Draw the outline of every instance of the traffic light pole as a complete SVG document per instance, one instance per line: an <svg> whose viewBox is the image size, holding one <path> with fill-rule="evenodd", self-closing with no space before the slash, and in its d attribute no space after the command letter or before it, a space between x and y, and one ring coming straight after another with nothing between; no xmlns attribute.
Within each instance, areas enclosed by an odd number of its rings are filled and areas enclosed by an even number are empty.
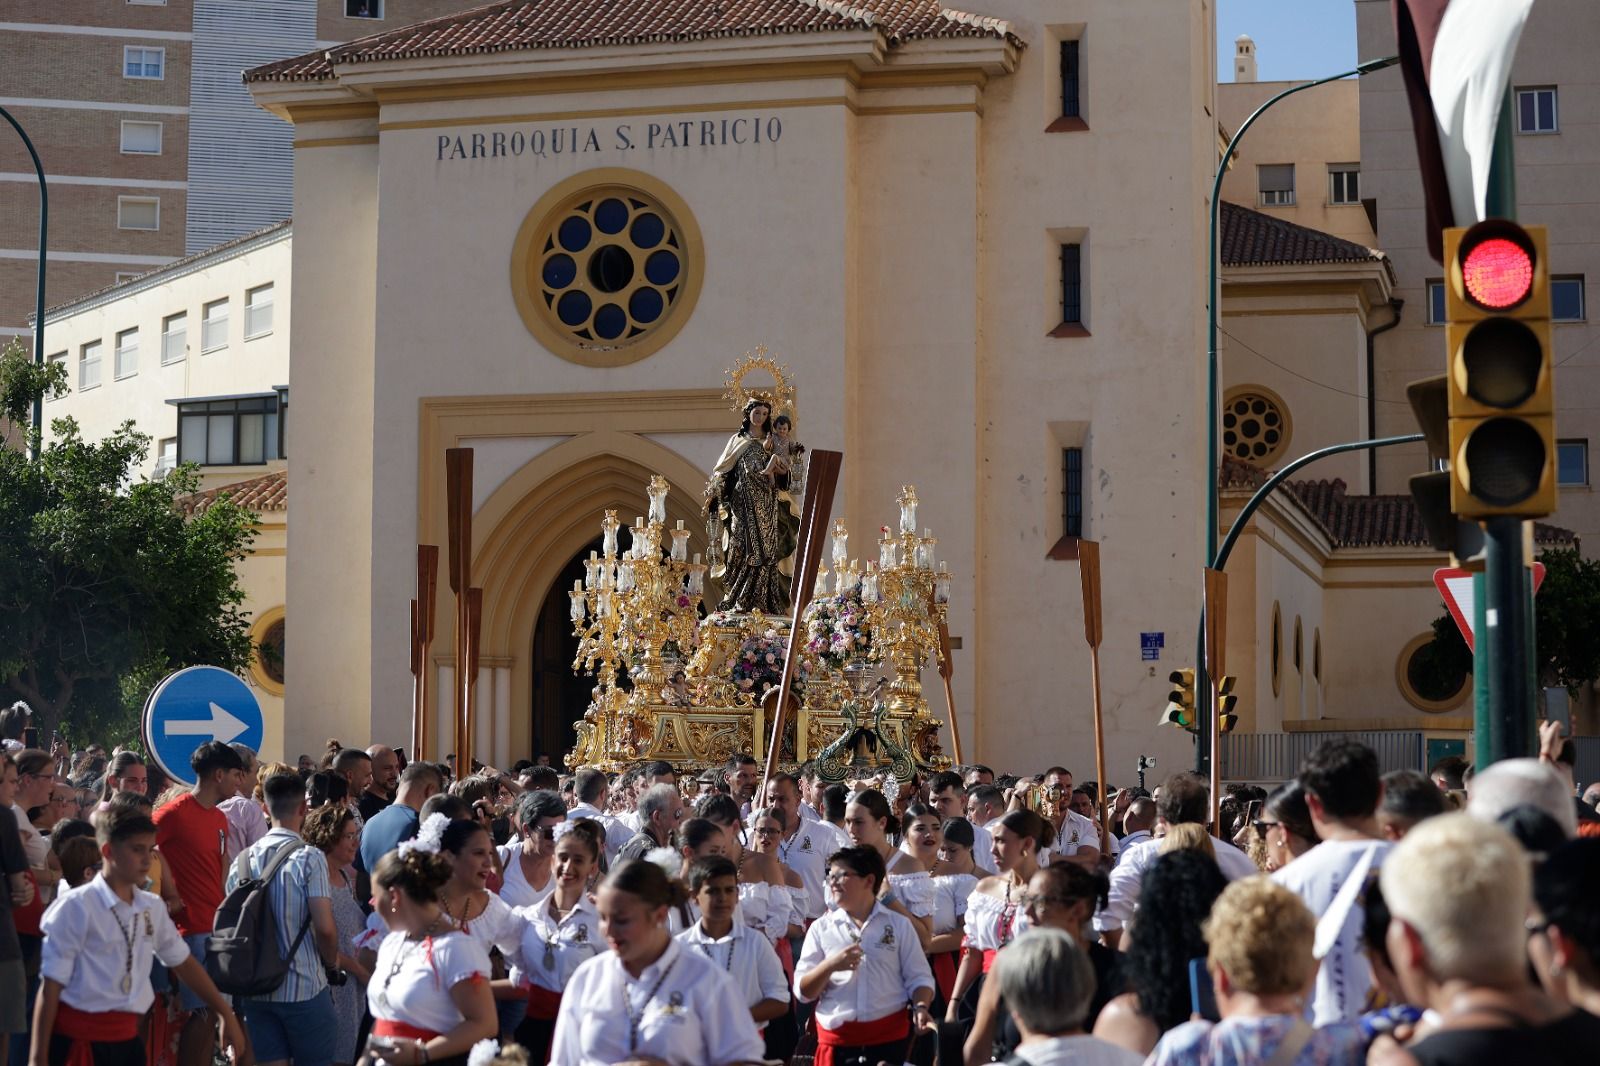
<svg viewBox="0 0 1600 1066"><path fill-rule="evenodd" d="M1528 636L1532 626L1527 566L1524 557L1523 519L1513 516L1485 518L1485 601L1482 636L1475 642L1478 653L1474 668L1487 676L1486 699L1475 706L1476 762L1479 767L1507 758L1535 755L1532 708L1534 698Z"/></svg>
<svg viewBox="0 0 1600 1066"><path fill-rule="evenodd" d="M1256 511L1271 493L1290 476L1315 461L1337 454L1421 442L1424 438L1421 433L1343 443L1317 450L1297 458L1272 474L1252 496L1234 519L1213 560L1211 569L1224 572L1231 552ZM1197 639L1196 662L1196 697L1197 719L1196 769L1198 773L1210 775L1210 722L1214 712L1211 683L1206 668L1205 621L1203 612Z"/></svg>

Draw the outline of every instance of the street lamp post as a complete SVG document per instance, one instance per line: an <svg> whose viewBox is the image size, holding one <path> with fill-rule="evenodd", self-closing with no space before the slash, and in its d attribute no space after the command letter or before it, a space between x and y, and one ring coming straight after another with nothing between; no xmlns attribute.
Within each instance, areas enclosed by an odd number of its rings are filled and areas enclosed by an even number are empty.
<svg viewBox="0 0 1600 1066"><path fill-rule="evenodd" d="M1272 106L1289 96L1334 81L1363 76L1399 63L1398 55L1361 62L1351 70L1293 86L1273 96L1253 111L1232 136L1216 168L1209 206L1207 289L1207 458L1205 471L1207 508L1204 558L1209 562L1217 555L1219 514L1218 470L1220 461L1218 411L1219 367L1218 351L1219 293L1219 226L1221 185L1240 140L1257 119ZM1205 671L1203 642L1204 618L1202 606L1201 646L1197 654L1197 706L1202 709L1199 716L1203 723L1212 712L1211 687ZM1211 754L1202 740L1197 761L1203 770Z"/></svg>
<svg viewBox="0 0 1600 1066"><path fill-rule="evenodd" d="M37 176L39 189L39 246L36 291L36 305L33 337L34 363L42 365L44 360L43 342L45 326L46 259L48 224L48 194L44 171L35 147L25 131L9 111L0 106L0 114L16 131L21 138L29 154ZM36 395L33 402L32 417L33 436L30 442L30 453L37 460L42 439L42 395Z"/></svg>

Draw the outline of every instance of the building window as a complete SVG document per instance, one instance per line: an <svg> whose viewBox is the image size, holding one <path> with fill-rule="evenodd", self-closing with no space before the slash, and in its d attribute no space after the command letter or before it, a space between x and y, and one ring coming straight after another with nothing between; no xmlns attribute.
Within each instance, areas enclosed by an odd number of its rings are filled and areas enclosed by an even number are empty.
<svg viewBox="0 0 1600 1066"><path fill-rule="evenodd" d="M1271 619L1270 650L1271 689L1274 697L1281 696L1283 648L1281 607L1279 603L1274 602Z"/></svg>
<svg viewBox="0 0 1600 1066"><path fill-rule="evenodd" d="M1516 89L1518 133L1526 134L1553 133L1558 131L1557 91L1555 87L1534 87Z"/></svg>
<svg viewBox="0 0 1600 1066"><path fill-rule="evenodd" d="M1427 302L1427 325L1444 325L1446 318L1446 296L1444 282L1440 279L1431 279L1426 282Z"/></svg>
<svg viewBox="0 0 1600 1066"><path fill-rule="evenodd" d="M220 349L227 345L228 337L228 298L223 298L203 305L202 326L202 354Z"/></svg>
<svg viewBox="0 0 1600 1066"><path fill-rule="evenodd" d="M345 14L347 18L383 19L383 0L344 0Z"/></svg>
<svg viewBox="0 0 1600 1066"><path fill-rule="evenodd" d="M272 333L273 325L273 285L269 283L246 291L245 340Z"/></svg>
<svg viewBox="0 0 1600 1066"><path fill-rule="evenodd" d="M1557 481L1560 486L1582 487L1589 485L1587 466L1587 439L1571 439L1558 441L1557 462Z"/></svg>
<svg viewBox="0 0 1600 1066"><path fill-rule="evenodd" d="M1303 630L1301 617L1297 616L1295 620L1293 644L1293 663L1297 676L1303 674Z"/></svg>
<svg viewBox="0 0 1600 1066"><path fill-rule="evenodd" d="M1258 186L1261 204L1265 206L1291 206L1295 204L1295 164L1273 164L1271 165L1258 165Z"/></svg>
<svg viewBox="0 0 1600 1066"><path fill-rule="evenodd" d="M166 365L182 361L185 357L187 349L186 334L187 312L181 312L163 318L161 362Z"/></svg>
<svg viewBox="0 0 1600 1066"><path fill-rule="evenodd" d="M115 284L120 285L142 276L142 273L137 271L117 271L115 274Z"/></svg>
<svg viewBox="0 0 1600 1066"><path fill-rule="evenodd" d="M278 398L275 393L263 396L179 404L178 461L200 465L257 465L281 457Z"/></svg>
<svg viewBox="0 0 1600 1066"><path fill-rule="evenodd" d="M1063 532L1066 537L1081 538L1083 534L1083 449L1078 447L1063 448Z"/></svg>
<svg viewBox="0 0 1600 1066"><path fill-rule="evenodd" d="M1322 680L1322 653L1320 635L1320 628L1314 629L1313 645L1312 671L1314 680L1320 684Z"/></svg>
<svg viewBox="0 0 1600 1066"><path fill-rule="evenodd" d="M161 80L164 76L165 48L125 46L123 76L130 79Z"/></svg>
<svg viewBox="0 0 1600 1066"><path fill-rule="evenodd" d="M1402 650L1396 662L1396 681L1403 697L1413 706L1425 712L1438 713L1452 709L1460 704L1469 691L1471 678L1470 669L1471 660L1464 654L1456 655L1436 641L1431 631L1413 638Z"/></svg>
<svg viewBox="0 0 1600 1066"><path fill-rule="evenodd" d="M124 154L138 154L161 155L162 149L163 123L158 121L139 121L123 120L121 124L120 152Z"/></svg>
<svg viewBox="0 0 1600 1066"><path fill-rule="evenodd" d="M138 352L138 328L131 328L117 333L114 360L114 377L120 379L137 374Z"/></svg>
<svg viewBox="0 0 1600 1066"><path fill-rule="evenodd" d="M250 667L251 680L271 695L283 696L285 671L285 612L282 606L266 610L256 619L251 629L251 638L255 651Z"/></svg>
<svg viewBox="0 0 1600 1066"><path fill-rule="evenodd" d="M158 197L143 197L119 196L117 201L118 205L118 228L125 230L155 231L159 229L160 201Z"/></svg>
<svg viewBox="0 0 1600 1066"><path fill-rule="evenodd" d="M1552 320L1558 322L1580 322L1586 319L1584 280L1584 275L1552 276L1551 283Z"/></svg>
<svg viewBox="0 0 1600 1066"><path fill-rule="evenodd" d="M65 367L68 355L67 351L61 351L47 357L47 362L52 365ZM51 400L62 398L52 393L47 393L45 398ZM70 375L69 377L69 388L70 386Z"/></svg>
<svg viewBox="0 0 1600 1066"><path fill-rule="evenodd" d="M1290 422L1285 404L1276 394L1258 386L1246 386L1230 391L1224 402L1222 419L1224 446L1228 454L1240 460L1259 465L1269 464L1282 455L1290 440Z"/></svg>
<svg viewBox="0 0 1600 1066"><path fill-rule="evenodd" d="M1083 321L1082 265L1081 244L1061 244L1062 325L1081 325Z"/></svg>
<svg viewBox="0 0 1600 1066"><path fill-rule="evenodd" d="M178 437L170 437L159 440L157 448L157 459L154 474L155 478L159 480L172 471L177 466L178 446Z"/></svg>
<svg viewBox="0 0 1600 1066"><path fill-rule="evenodd" d="M79 360L78 387L81 392L98 387L101 382L101 351L102 345L99 340L81 346Z"/></svg>
<svg viewBox="0 0 1600 1066"><path fill-rule="evenodd" d="M1060 42L1060 67L1062 90L1062 105L1061 116L1068 118L1081 118L1080 90L1080 40L1069 40Z"/></svg>
<svg viewBox="0 0 1600 1066"><path fill-rule="evenodd" d="M1329 202L1333 205L1355 205L1360 203L1359 186L1359 166L1355 164L1329 164Z"/></svg>

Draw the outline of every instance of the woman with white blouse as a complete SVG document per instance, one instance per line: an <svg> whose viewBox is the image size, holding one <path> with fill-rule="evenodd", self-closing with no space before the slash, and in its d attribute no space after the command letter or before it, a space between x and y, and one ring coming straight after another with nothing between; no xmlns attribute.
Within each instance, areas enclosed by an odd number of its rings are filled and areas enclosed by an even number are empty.
<svg viewBox="0 0 1600 1066"><path fill-rule="evenodd" d="M881 852L868 845L840 850L830 857L827 880L834 907L810 926L796 967L795 990L801 1002L814 1002L817 1039L815 1066L906 1061L913 1035L935 1029L929 1008L935 985L912 920L884 906L878 895L886 874Z"/></svg>
<svg viewBox="0 0 1600 1066"><path fill-rule="evenodd" d="M502 900L513 908L534 906L549 896L556 886L554 872L555 829L566 821L566 807L559 794L548 789L523 793L517 804L515 822L519 838L497 849L503 872L503 879L499 894Z"/></svg>
<svg viewBox="0 0 1600 1066"><path fill-rule="evenodd" d="M560 825L554 851L553 892L537 905L520 911L528 921L519 949L512 954L512 986L523 994L527 1008L526 1019L515 1029L516 1041L528 1050L534 1064L546 1063L564 990L579 966L604 950L599 915L589 894L605 843L605 828L591 819L580 819Z"/></svg>
<svg viewBox="0 0 1600 1066"><path fill-rule="evenodd" d="M581 964L569 983L558 1015L550 1061L553 1066L612 1066L619 1063L646 1063L655 1066L728 1066L761 1062L764 1047L742 997L716 962L674 940L667 930L667 912L685 900L686 889L650 861L634 860L621 863L602 884L596 899L603 936L610 951Z"/></svg>
<svg viewBox="0 0 1600 1066"><path fill-rule="evenodd" d="M423 835L382 858L372 876L374 905L391 931L383 939L368 989L368 1006L374 1020L368 1051L392 1066L444 1066L463 1062L475 1042L492 1037L496 1030L494 1002L489 988L490 964L486 951L472 938L458 931L440 905L439 891L452 875L448 861L429 849L437 846L438 835Z"/></svg>
<svg viewBox="0 0 1600 1066"><path fill-rule="evenodd" d="M451 863L452 876L440 892L441 906L460 930L475 939L487 952L496 949L508 956L520 946L528 920L486 886L497 868L491 835L479 822L459 819L450 822L441 835L441 854Z"/></svg>
<svg viewBox="0 0 1600 1066"><path fill-rule="evenodd" d="M747 924L774 939L783 934L789 922L791 908L787 880L776 854L764 854L749 847L738 805L731 797L718 794L710 797L701 806L699 816L721 826L725 835L724 852L737 868L740 888L740 913Z"/></svg>
<svg viewBox="0 0 1600 1066"><path fill-rule="evenodd" d="M789 938L803 936L805 921L806 890L802 876L781 862L779 846L788 829L786 813L779 807L764 807L752 812L749 822L749 832L754 852L777 862L785 886L772 892L767 920L762 930L775 947L787 943ZM783 913L783 900L787 900L787 912Z"/></svg>
<svg viewBox="0 0 1600 1066"><path fill-rule="evenodd" d="M887 835L894 816L882 793L869 789L858 794L846 809L845 828L855 845L869 847L876 851L884 862L887 876L880 894L886 906L910 919L925 952L932 933L935 904L934 888L925 865L914 855L894 847Z"/></svg>
<svg viewBox="0 0 1600 1066"><path fill-rule="evenodd" d="M982 975L989 973L1000 949L1029 927L1022 900L1030 880L1038 868L1038 852L1053 838L1053 827L1032 811L1018 810L1007 813L993 829L993 857L999 874L982 879L969 895L965 918L966 942L946 1013L946 1022L970 1021L974 1017Z"/></svg>

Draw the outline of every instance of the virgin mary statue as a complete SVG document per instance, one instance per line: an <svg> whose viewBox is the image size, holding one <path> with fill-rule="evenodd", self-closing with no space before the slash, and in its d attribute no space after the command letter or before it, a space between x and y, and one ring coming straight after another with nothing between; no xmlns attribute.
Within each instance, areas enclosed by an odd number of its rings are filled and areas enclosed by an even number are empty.
<svg viewBox="0 0 1600 1066"><path fill-rule="evenodd" d="M780 571L780 564L793 553L798 523L780 493L786 487L784 475L773 476L768 470L774 446L771 402L758 396L745 403L741 429L731 437L711 475L707 490L708 528L712 557L711 576L721 582L725 594L717 609L782 614L790 605L790 578Z"/></svg>

